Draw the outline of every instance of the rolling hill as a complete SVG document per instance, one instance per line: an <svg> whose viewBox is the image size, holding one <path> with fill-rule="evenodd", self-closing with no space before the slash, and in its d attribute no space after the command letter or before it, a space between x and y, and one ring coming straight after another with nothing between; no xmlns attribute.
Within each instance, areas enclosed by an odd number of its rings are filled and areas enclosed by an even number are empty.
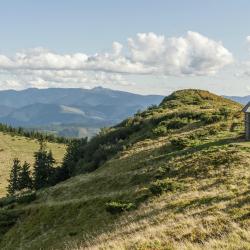
<svg viewBox="0 0 250 250"><path fill-rule="evenodd" d="M20 136L14 136L10 134L6 133L0 132L0 188L0 197L6 196L6 188L8 184L8 180L11 166L12 166L14 157L18 157L22 163L26 161L31 164L33 164L33 156L34 152L38 150L39 146L37 140L27 138ZM65 151L65 145L61 144L51 143L47 143L48 148L52 150L54 156L58 164L61 162Z"/></svg>
<svg viewBox="0 0 250 250"><path fill-rule="evenodd" d="M144 96L136 94L97 87L92 89L68 89L61 88L39 89L28 89L20 91L10 90L4 91L0 91L0 122L15 126L20 126L28 128L33 128L41 130L51 131L60 135L69 136L81 137L82 128L86 130L85 134L91 136L95 133L102 127L109 126L119 122L128 116L134 114L137 110L145 108L153 104L159 104L163 97L155 95Z"/></svg>
<svg viewBox="0 0 250 250"><path fill-rule="evenodd" d="M79 174L53 187L38 191L34 201L21 203L5 200L1 200L0 223L0 249L120 249L229 249L250 249L250 191L249 187L250 173L250 143L243 140L243 118L240 104L202 90L184 90L175 92L163 100L159 106L150 108L102 132L88 143L77 165Z"/></svg>

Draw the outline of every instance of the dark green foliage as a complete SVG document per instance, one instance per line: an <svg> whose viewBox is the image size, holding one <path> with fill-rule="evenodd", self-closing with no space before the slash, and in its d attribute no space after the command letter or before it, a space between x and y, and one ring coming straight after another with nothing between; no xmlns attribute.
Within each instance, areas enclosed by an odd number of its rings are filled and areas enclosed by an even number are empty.
<svg viewBox="0 0 250 250"><path fill-rule="evenodd" d="M188 124L188 121L184 119L178 118L171 120L166 124L168 130L169 129L179 129L183 127Z"/></svg>
<svg viewBox="0 0 250 250"><path fill-rule="evenodd" d="M210 124L218 122L223 120L225 118L222 115L214 113L215 114L205 113L201 116L201 121L205 124Z"/></svg>
<svg viewBox="0 0 250 250"><path fill-rule="evenodd" d="M171 145L178 149L183 149L189 146L190 146L190 139L183 137L176 137L178 138L174 138L170 140Z"/></svg>
<svg viewBox="0 0 250 250"><path fill-rule="evenodd" d="M46 147L43 141L40 141L40 148L38 152L35 152L34 156L35 160L34 167L34 187L36 190L53 185L54 183L55 185L55 171L53 167L55 161L52 155L52 152L47 152Z"/></svg>
<svg viewBox="0 0 250 250"><path fill-rule="evenodd" d="M122 212L131 210L135 208L135 205L132 203L126 203L118 201L114 201L106 203L106 211L112 214L118 214Z"/></svg>
<svg viewBox="0 0 250 250"><path fill-rule="evenodd" d="M68 145L66 152L64 156L63 163L61 168L57 170L58 172L58 180L60 181L65 180L69 178L74 175L76 165L83 156L85 151L85 149L87 142L87 138L83 138L83 139L76 140L72 140Z"/></svg>
<svg viewBox="0 0 250 250"><path fill-rule="evenodd" d="M36 198L36 192L26 192L28 193L24 193L20 195L17 197L16 198L16 202L20 204L27 204L35 200Z"/></svg>
<svg viewBox="0 0 250 250"><path fill-rule="evenodd" d="M232 122L230 129L231 132L237 131L242 125L243 124L237 121L233 121L235 122Z"/></svg>
<svg viewBox="0 0 250 250"><path fill-rule="evenodd" d="M0 207L2 208L11 205L15 203L20 204L27 204L35 200L36 198L36 193L32 191L28 191L28 192L19 193L19 194L11 196L4 197L0 199Z"/></svg>
<svg viewBox="0 0 250 250"><path fill-rule="evenodd" d="M1 210L0 213L0 239L17 221L20 215L20 212L7 210Z"/></svg>
<svg viewBox="0 0 250 250"><path fill-rule="evenodd" d="M151 184L149 188L149 189L153 195L160 195L164 192L166 192L170 191L170 192L174 191L183 187L184 186L179 183L168 179L164 180L158 180L152 183Z"/></svg>
<svg viewBox="0 0 250 250"><path fill-rule="evenodd" d="M160 125L158 126L152 130L153 134L158 135L163 135L167 133L167 127L163 125Z"/></svg>
<svg viewBox="0 0 250 250"><path fill-rule="evenodd" d="M220 115L225 116L223 117L228 118L231 114L232 112L229 108L225 107L221 107L219 110Z"/></svg>
<svg viewBox="0 0 250 250"><path fill-rule="evenodd" d="M69 143L71 140L64 137L54 136L56 135L51 134L47 134L32 130L28 130L21 127L15 128L11 126L5 124L1 124L0 122L0 131L9 133L13 135L17 135L22 136L29 138L41 140L58 143L64 143L62 144Z"/></svg>
<svg viewBox="0 0 250 250"><path fill-rule="evenodd" d="M13 161L13 165L10 173L9 184L7 190L9 195L13 195L17 192L16 191L20 190L19 176L20 176L21 167L19 159L15 158Z"/></svg>
<svg viewBox="0 0 250 250"><path fill-rule="evenodd" d="M16 199L15 196L9 196L1 198L0 199L0 206L1 208L9 205L14 203L15 201L16 203Z"/></svg>
<svg viewBox="0 0 250 250"><path fill-rule="evenodd" d="M20 190L25 189L32 189L33 185L33 182L31 176L30 166L26 161L21 168L20 170L19 177L19 188Z"/></svg>

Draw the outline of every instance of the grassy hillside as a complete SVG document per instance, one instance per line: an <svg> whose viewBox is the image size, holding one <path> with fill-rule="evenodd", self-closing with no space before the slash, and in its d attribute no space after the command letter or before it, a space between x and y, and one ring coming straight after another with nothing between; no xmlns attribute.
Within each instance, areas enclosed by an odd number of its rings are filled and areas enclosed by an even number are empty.
<svg viewBox="0 0 250 250"><path fill-rule="evenodd" d="M39 145L37 141L32 139L27 138L20 136L15 136L5 133L0 132L0 198L6 194L6 187L8 184L9 172L13 162L14 157L18 157L22 162L26 161L33 165L33 156L34 152L38 149ZM60 163L64 154L65 150L65 146L63 144L49 143L47 145L49 149L51 149L55 158L58 163Z"/></svg>
<svg viewBox="0 0 250 250"><path fill-rule="evenodd" d="M242 140L243 122L240 105L207 92L194 90L177 91L165 99L159 107L152 107L145 112L136 114L134 118L130 118L115 127L102 132L89 146L86 151L95 153L92 157L98 157L98 161L93 162L87 156L83 156L77 167L94 170L90 173L79 175L53 187L38 192L36 200L30 203L10 203L1 209L0 222L4 226L4 230L0 230L0 249L7 249L164 249L250 249L250 191L249 187L250 175L250 143ZM105 160L101 152L105 151L107 156Z"/></svg>

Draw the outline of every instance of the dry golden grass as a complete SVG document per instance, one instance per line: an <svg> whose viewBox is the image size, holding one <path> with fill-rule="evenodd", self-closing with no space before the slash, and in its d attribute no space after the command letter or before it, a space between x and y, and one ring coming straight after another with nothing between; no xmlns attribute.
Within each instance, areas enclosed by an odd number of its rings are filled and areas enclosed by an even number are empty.
<svg viewBox="0 0 250 250"><path fill-rule="evenodd" d="M87 235L83 235L84 241L80 243L68 245L67 249L81 250L86 249L92 250L103 249L124 249L153 250L157 249L164 250L172 249L179 250L185 250L220 249L232 250L236 249L241 250L250 249L250 191L249 187L250 175L250 157L249 152L250 148L248 142L239 142L236 138L235 142L231 142L229 146L218 146L210 152L200 152L186 156L181 155L175 158L173 164L177 166L183 165L190 169L195 168L198 173L205 168L208 170L205 174L194 176L188 174L181 179L185 186L185 190L175 192L166 193L158 197L152 198L139 207L136 211L128 212L116 219L115 226L98 235L91 236ZM126 170L135 168L135 163L139 162L143 165L150 157L152 161L152 169L165 163L166 159L158 160L159 152L163 152L162 147L166 138L159 141L147 141L139 143L122 154L119 159L113 160L99 171L99 174L110 170L116 164L115 171L120 174L127 164ZM237 155L235 163L223 164L217 169L212 166L208 159L230 153ZM224 133L222 137L228 137Z"/></svg>
<svg viewBox="0 0 250 250"><path fill-rule="evenodd" d="M0 131L0 198L6 194L6 188L8 184L9 173L12 165L13 160L15 157L19 158L22 163L26 161L32 165L34 161L33 154L39 147L37 140L35 140L19 136L12 136L9 134L5 134ZM64 154L65 150L65 146L63 144L47 143L48 148L52 150L54 156L57 162L60 163Z"/></svg>

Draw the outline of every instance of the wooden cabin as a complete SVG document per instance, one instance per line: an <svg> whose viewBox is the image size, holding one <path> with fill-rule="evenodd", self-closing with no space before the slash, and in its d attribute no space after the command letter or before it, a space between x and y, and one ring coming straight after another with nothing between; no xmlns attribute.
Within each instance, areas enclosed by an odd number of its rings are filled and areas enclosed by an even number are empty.
<svg viewBox="0 0 250 250"><path fill-rule="evenodd" d="M242 111L245 113L245 136L246 140L250 140L250 101L243 109Z"/></svg>

